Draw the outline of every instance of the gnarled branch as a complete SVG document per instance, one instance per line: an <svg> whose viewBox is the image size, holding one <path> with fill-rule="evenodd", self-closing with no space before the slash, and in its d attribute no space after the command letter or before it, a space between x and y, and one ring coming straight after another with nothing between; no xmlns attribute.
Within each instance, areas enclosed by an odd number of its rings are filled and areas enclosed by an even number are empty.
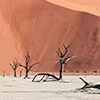
<svg viewBox="0 0 100 100"><path fill-rule="evenodd" d="M95 85L91 83L86 82L83 78L80 77L80 79L86 84L80 89L92 88L100 89L100 84L95 84Z"/></svg>
<svg viewBox="0 0 100 100"><path fill-rule="evenodd" d="M22 67L26 68L26 66L19 64L20 67Z"/></svg>
<svg viewBox="0 0 100 100"><path fill-rule="evenodd" d="M70 60L78 56L70 56L64 59L65 64L66 63Z"/></svg>
<svg viewBox="0 0 100 100"><path fill-rule="evenodd" d="M29 72L33 66L39 64L39 62L32 64L29 69Z"/></svg>
<svg viewBox="0 0 100 100"><path fill-rule="evenodd" d="M14 71L14 68L12 64L10 62L9 64L12 68Z"/></svg>
<svg viewBox="0 0 100 100"><path fill-rule="evenodd" d="M59 79L59 78L52 74L46 73L40 73L36 75L35 75L32 81L33 83L38 75L39 76L43 75L43 76L38 82L42 81L43 80L44 81L48 81L47 80L48 77L52 77L54 79L58 81ZM47 75L47 78L44 80L43 79L45 75L46 77Z"/></svg>

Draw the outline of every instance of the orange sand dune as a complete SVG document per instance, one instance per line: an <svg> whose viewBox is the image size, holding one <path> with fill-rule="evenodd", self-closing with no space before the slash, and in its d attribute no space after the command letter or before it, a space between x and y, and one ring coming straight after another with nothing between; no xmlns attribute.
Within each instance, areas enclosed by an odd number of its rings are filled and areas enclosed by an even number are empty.
<svg viewBox="0 0 100 100"><path fill-rule="evenodd" d="M78 1L72 0L46 0L54 4L67 8L74 10L77 10L78 11L90 13L95 15L100 16L100 1L98 0L93 0L89 1L85 0L76 0Z"/></svg>
<svg viewBox="0 0 100 100"><path fill-rule="evenodd" d="M61 1L61 0L8 0L0 0L0 56L1 54L0 61L0 71L6 70L7 71L12 71L12 70L9 65L9 61L11 63L15 56L22 64L25 64L24 57L25 56L27 51L29 51L32 59L31 58L31 63L39 61L41 63L40 64L32 69L34 71L58 71L59 69L59 63L55 63L59 58L56 53L57 48L59 47L64 51L63 47L63 43L66 43L66 45L72 43L72 47L71 47L69 55L78 55L78 57L68 62L66 66L66 71L73 71L71 70L78 71L76 70L85 71L90 71L99 70L100 68L100 33L99 35L100 27L100 19L99 15L96 11L95 13L95 7L97 3L97 7L99 7L97 2L95 5L95 2L100 0L97 0L94 2L95 6L92 4L85 9L85 10L81 7L79 6L79 0L78 0L78 4L77 2L73 2L69 0L65 0L67 5L68 2L68 7L63 3L63 5L58 3L57 1ZM73 5L79 9L75 9L74 9ZM64 0L62 0L62 2L64 2ZM87 3L87 1L84 2ZM89 0L88 3L90 2Z"/></svg>

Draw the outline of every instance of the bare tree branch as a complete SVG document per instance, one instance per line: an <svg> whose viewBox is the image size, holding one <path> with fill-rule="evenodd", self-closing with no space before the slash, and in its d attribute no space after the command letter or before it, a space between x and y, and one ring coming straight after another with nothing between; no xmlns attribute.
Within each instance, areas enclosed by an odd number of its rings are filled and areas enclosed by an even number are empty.
<svg viewBox="0 0 100 100"><path fill-rule="evenodd" d="M25 56L27 64L30 60L29 52L27 52L27 56Z"/></svg>
<svg viewBox="0 0 100 100"><path fill-rule="evenodd" d="M61 56L58 52L57 50L56 53L57 53L60 58Z"/></svg>
<svg viewBox="0 0 100 100"><path fill-rule="evenodd" d="M60 59L55 62L56 63L57 63L61 60Z"/></svg>
<svg viewBox="0 0 100 100"><path fill-rule="evenodd" d="M64 47L66 52L63 54L63 59L69 51L68 48L71 47L72 44L68 45L68 47L65 46L65 44L63 44Z"/></svg>
<svg viewBox="0 0 100 100"><path fill-rule="evenodd" d="M68 48L70 48L72 44L71 44L66 47L64 43L63 45L64 47L67 52Z"/></svg>
<svg viewBox="0 0 100 100"><path fill-rule="evenodd" d="M16 57L15 56L15 61L17 65L18 63L18 61Z"/></svg>
<svg viewBox="0 0 100 100"><path fill-rule="evenodd" d="M58 49L61 59L63 57L62 53L59 47Z"/></svg>
<svg viewBox="0 0 100 100"><path fill-rule="evenodd" d="M22 67L26 68L26 66L19 64L20 67Z"/></svg>
<svg viewBox="0 0 100 100"><path fill-rule="evenodd" d="M33 66L37 64L39 64L39 62L32 64L29 69L29 72Z"/></svg>
<svg viewBox="0 0 100 100"><path fill-rule="evenodd" d="M86 84L84 85L89 85L89 83L84 80L84 79L80 77L80 79Z"/></svg>
<svg viewBox="0 0 100 100"><path fill-rule="evenodd" d="M16 62L15 64L15 60L13 60L13 64L15 67Z"/></svg>
<svg viewBox="0 0 100 100"><path fill-rule="evenodd" d="M70 56L64 59L65 64L66 63L70 60L78 56Z"/></svg>
<svg viewBox="0 0 100 100"><path fill-rule="evenodd" d="M16 56L14 61L13 59L13 65L16 67L13 69L17 69L18 65L18 60L17 62Z"/></svg>
<svg viewBox="0 0 100 100"><path fill-rule="evenodd" d="M14 68L12 64L10 62L9 64L12 68L14 71Z"/></svg>

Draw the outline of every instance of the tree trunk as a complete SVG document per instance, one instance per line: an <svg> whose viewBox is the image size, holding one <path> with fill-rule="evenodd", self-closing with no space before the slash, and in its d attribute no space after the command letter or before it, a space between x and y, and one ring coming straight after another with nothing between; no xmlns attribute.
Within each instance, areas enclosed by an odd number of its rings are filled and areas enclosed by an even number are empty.
<svg viewBox="0 0 100 100"><path fill-rule="evenodd" d="M3 77L5 77L5 71L3 71Z"/></svg>
<svg viewBox="0 0 100 100"><path fill-rule="evenodd" d="M16 70L14 70L14 77L16 77Z"/></svg>
<svg viewBox="0 0 100 100"><path fill-rule="evenodd" d="M29 70L26 70L26 73L25 78L29 77L28 76L28 74Z"/></svg>
<svg viewBox="0 0 100 100"><path fill-rule="evenodd" d="M43 76L40 80L36 81L39 82L43 80L44 83L45 81L46 83L47 79L49 76L51 77L57 81L59 80L59 78L52 74L46 73L40 73L36 75L35 75L32 81L33 82L35 82L35 78L40 75L44 75ZM48 77L46 78L46 79L42 79L46 76Z"/></svg>
<svg viewBox="0 0 100 100"><path fill-rule="evenodd" d="M62 79L62 75L64 67L64 64L61 63L60 70L59 75L60 73L59 78L60 79Z"/></svg>
<svg viewBox="0 0 100 100"><path fill-rule="evenodd" d="M22 71L20 71L20 78L22 75Z"/></svg>

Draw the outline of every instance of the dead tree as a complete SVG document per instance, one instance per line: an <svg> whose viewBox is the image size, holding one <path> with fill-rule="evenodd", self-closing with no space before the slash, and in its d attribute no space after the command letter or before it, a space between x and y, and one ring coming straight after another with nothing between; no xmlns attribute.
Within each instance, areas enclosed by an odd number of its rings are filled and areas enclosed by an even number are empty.
<svg viewBox="0 0 100 100"><path fill-rule="evenodd" d="M33 82L35 82L35 79L37 76L43 76L40 80L36 81L37 82L44 81L42 82L48 81L46 80L50 77L55 80L52 81L56 81L61 80L59 78L52 74L46 73L40 73L36 75L35 75L32 81ZM46 77L45 79L43 78Z"/></svg>
<svg viewBox="0 0 100 100"><path fill-rule="evenodd" d="M19 63L19 66L25 68L26 72L25 77L23 78L28 78L28 74L29 72L32 68L34 66L38 64L39 64L39 62L35 63L30 66L29 65L30 58L29 53L30 52L27 52L27 56L25 56L26 60L25 63L26 61L26 65L23 65Z"/></svg>
<svg viewBox="0 0 100 100"><path fill-rule="evenodd" d="M65 57L69 51L69 49L72 44L71 44L67 47L66 48L65 44L63 44L65 51L66 52L62 53L59 47L57 52L56 50L56 52L60 58L57 62L59 61L60 63L60 68L59 75L59 79L62 79L62 74L64 70L65 64L70 60L73 58L77 57L78 56L73 56Z"/></svg>
<svg viewBox="0 0 100 100"><path fill-rule="evenodd" d="M9 64L12 68L14 72L14 77L16 77L16 71L19 65L17 60L16 57L14 61L13 59L13 66L10 62Z"/></svg>
<svg viewBox="0 0 100 100"><path fill-rule="evenodd" d="M80 79L86 84L81 88L80 89L93 88L100 89L100 84L94 84L86 82L83 78L80 77Z"/></svg>
<svg viewBox="0 0 100 100"><path fill-rule="evenodd" d="M45 80L46 82L49 77L50 77L56 80L57 81L62 79L62 75L64 70L65 64L71 59L76 57L77 56L72 56L66 57L67 53L69 52L69 48L71 45L71 44L67 47L66 48L65 44L63 44L65 51L66 52L62 53L59 47L57 52L56 50L57 55L58 53L59 59L59 61L58 59L56 63L60 62L60 68L59 73L59 77L57 77L54 75L46 73L40 73L36 75L35 76L32 81L33 82L34 82L37 76L42 76L40 75L44 76L37 82L42 81L44 82ZM43 78L46 77L45 79Z"/></svg>
<svg viewBox="0 0 100 100"><path fill-rule="evenodd" d="M5 71L3 71L3 77L5 77Z"/></svg>
<svg viewBox="0 0 100 100"><path fill-rule="evenodd" d="M21 69L20 72L20 78L22 75L22 70L24 69Z"/></svg>

